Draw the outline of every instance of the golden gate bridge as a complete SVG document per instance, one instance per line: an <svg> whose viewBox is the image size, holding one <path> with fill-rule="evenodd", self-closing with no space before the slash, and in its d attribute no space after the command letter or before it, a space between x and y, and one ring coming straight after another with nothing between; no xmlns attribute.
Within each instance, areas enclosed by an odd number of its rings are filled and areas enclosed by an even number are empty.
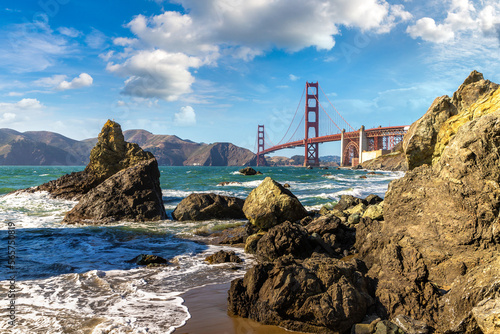
<svg viewBox="0 0 500 334"><path fill-rule="evenodd" d="M341 166L355 166L365 161L386 153L402 140L409 126L392 126L367 129L363 126L359 129L354 129L335 108L322 89L318 82L306 82L301 99L288 129L278 144L273 144L266 132L264 125L258 125L257 140L257 166L265 164L265 155L282 149L305 147L304 159L304 166L319 166L319 144L327 142L340 141L341 147ZM305 95L305 112L299 121L298 112L302 103ZM319 89L328 103L325 108L320 102Z"/></svg>

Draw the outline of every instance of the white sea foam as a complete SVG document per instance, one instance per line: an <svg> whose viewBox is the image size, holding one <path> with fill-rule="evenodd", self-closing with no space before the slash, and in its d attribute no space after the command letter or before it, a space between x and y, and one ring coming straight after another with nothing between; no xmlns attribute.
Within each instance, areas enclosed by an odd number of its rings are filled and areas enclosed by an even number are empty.
<svg viewBox="0 0 500 334"><path fill-rule="evenodd" d="M52 198L47 192L37 192L33 193L23 192L15 192L0 197L0 219L4 221L12 221L16 223L16 227L21 228L60 227L52 223L62 221L65 213L73 208L77 202L73 201L56 199ZM0 230L7 229L6 224L1 224Z"/></svg>

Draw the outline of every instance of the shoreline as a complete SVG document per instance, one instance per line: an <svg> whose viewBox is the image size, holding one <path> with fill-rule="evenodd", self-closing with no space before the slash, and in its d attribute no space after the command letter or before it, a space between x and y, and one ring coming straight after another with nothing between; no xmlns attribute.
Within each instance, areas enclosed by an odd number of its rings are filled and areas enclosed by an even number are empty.
<svg viewBox="0 0 500 334"><path fill-rule="evenodd" d="M289 331L280 327L268 325L264 325L252 320L245 318L228 316L227 311L227 294L231 283L219 283L205 286L192 289L179 296L184 299L183 306L187 307L191 316L184 325L174 330L173 334L246 334L250 333L257 334L287 334L291 333L304 334L304 333Z"/></svg>

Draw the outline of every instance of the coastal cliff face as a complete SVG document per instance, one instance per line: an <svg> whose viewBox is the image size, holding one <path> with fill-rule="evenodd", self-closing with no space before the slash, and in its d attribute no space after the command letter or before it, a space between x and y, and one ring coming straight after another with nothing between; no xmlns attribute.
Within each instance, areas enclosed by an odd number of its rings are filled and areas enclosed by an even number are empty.
<svg viewBox="0 0 500 334"><path fill-rule="evenodd" d="M357 228L357 246L363 259L369 267L368 275L377 279L376 297L379 303L378 309L390 318L403 314L425 322L439 333L491 333L500 330L498 323L494 319L500 318L500 309L496 302L500 291L497 282L500 277L496 267L499 261L500 223L498 218L500 203L500 89L490 90L496 85L481 79L482 75L473 72L450 101L457 104L457 113L444 121L439 129L431 126L426 142L430 146L419 151L420 156L425 151L425 164L417 166L415 155L410 155L409 162L414 168L403 177L391 183L384 202L384 222L365 222ZM447 105L451 106L449 98L443 98Z"/></svg>

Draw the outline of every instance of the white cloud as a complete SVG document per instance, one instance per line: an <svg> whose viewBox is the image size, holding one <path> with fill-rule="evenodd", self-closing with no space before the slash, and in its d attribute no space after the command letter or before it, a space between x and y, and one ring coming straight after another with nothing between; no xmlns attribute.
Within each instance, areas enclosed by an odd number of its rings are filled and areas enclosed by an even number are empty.
<svg viewBox="0 0 500 334"><path fill-rule="evenodd" d="M73 28L63 27L61 27L56 30L58 30L60 34L70 37L74 38L80 36L81 34L81 32Z"/></svg>
<svg viewBox="0 0 500 334"><path fill-rule="evenodd" d="M65 75L54 75L50 77L41 78L34 81L33 83L35 86L44 87L48 87L52 88L56 87L68 77Z"/></svg>
<svg viewBox="0 0 500 334"><path fill-rule="evenodd" d="M292 81L296 81L301 78L292 74L290 74L289 77L290 80Z"/></svg>
<svg viewBox="0 0 500 334"><path fill-rule="evenodd" d="M500 3L495 0L484 0L479 3L468 0L452 0L445 18L441 23L437 23L433 18L427 17L420 18L415 24L407 28L407 32L413 39L421 38L426 41L437 43L451 43L466 37L475 36L479 38L486 36L497 37L498 29L500 26Z"/></svg>
<svg viewBox="0 0 500 334"><path fill-rule="evenodd" d="M203 1L187 0L174 0L184 8L185 14L174 11L167 11L159 15L148 17L141 15L136 16L127 26L136 38L122 37L114 39L114 45L124 47L129 56L122 64L108 63L108 70L127 77L124 94L142 97L155 97L171 100L177 99L180 95L190 92L194 78L188 70L206 65L215 66L220 57L229 56L248 61L275 48L293 52L309 47L314 47L319 50L331 50L335 45L334 36L339 34L341 26L379 33L389 32L397 23L411 19L411 14L405 11L403 5L391 5L385 0L276 0L272 1L256 0L207 0ZM148 69L161 66L160 74L155 74ZM146 58L150 61L139 66L137 62ZM180 76L171 76L174 69L179 72ZM173 86L173 92L167 90Z"/></svg>
<svg viewBox="0 0 500 334"><path fill-rule="evenodd" d="M2 122L2 127L12 126L15 124L20 124L28 122L32 120L32 117L38 115L44 107L43 105L39 100L30 98L26 98L16 102L0 102L0 119Z"/></svg>
<svg viewBox="0 0 500 334"><path fill-rule="evenodd" d="M89 74L85 73L81 73L80 75L69 82L65 80L61 82L57 85L57 90L65 90L76 89L91 86L93 82L93 79Z"/></svg>
<svg viewBox="0 0 500 334"><path fill-rule="evenodd" d="M38 21L29 22L21 24L11 25L0 35L0 44L3 50L0 54L0 66L14 72L23 72L41 71L51 66L55 65L58 59L65 57L76 51L77 48L69 42L68 36L62 34L58 34L51 30L48 24L48 18L45 14L41 14Z"/></svg>
<svg viewBox="0 0 500 334"><path fill-rule="evenodd" d="M441 24L436 25L435 20L431 18L426 17L418 20L415 25L407 27L407 31L414 40L420 36L423 40L438 43L446 42L452 40L455 35L450 26Z"/></svg>
<svg viewBox="0 0 500 334"><path fill-rule="evenodd" d="M122 64L117 64L109 63L106 69L121 76L127 77L122 93L126 95L144 98L153 98L157 97L169 101L174 101L178 99L180 95L191 92L191 85L194 81L194 78L189 71L190 68L196 68L202 65L202 61L198 58L188 56L182 53L170 53L160 50L153 51L140 51Z"/></svg>
<svg viewBox="0 0 500 334"><path fill-rule="evenodd" d="M187 107L182 107L179 112L174 114L174 124L178 126L191 126L196 124L196 115L194 109L190 106L185 106Z"/></svg>
<svg viewBox="0 0 500 334"><path fill-rule="evenodd" d="M100 31L96 29L92 29L92 32L86 36L85 41L87 45L91 48L96 49L100 49L104 47L106 43L107 39L107 37Z"/></svg>

